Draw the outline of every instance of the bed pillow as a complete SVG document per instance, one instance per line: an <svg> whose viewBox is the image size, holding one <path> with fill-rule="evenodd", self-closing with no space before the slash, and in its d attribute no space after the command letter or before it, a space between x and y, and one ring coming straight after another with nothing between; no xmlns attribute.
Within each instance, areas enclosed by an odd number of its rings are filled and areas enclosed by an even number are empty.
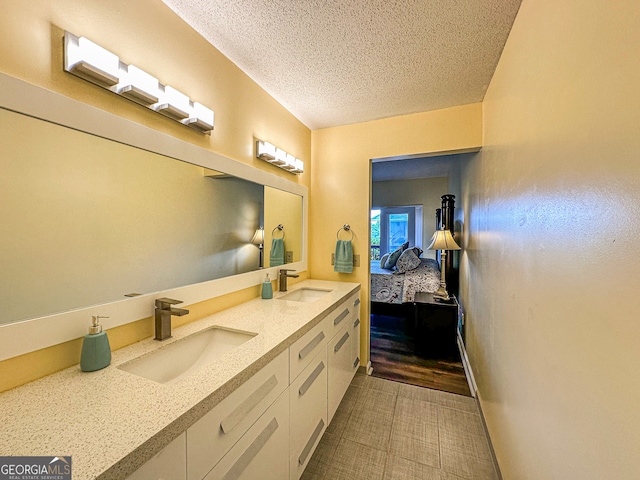
<svg viewBox="0 0 640 480"><path fill-rule="evenodd" d="M396 268L399 273L403 273L416 268L421 264L421 260L413 249L408 249L402 252L396 263Z"/></svg>
<svg viewBox="0 0 640 480"><path fill-rule="evenodd" d="M422 255L423 251L421 248L416 246L417 247L414 247L410 250L413 250L417 257L420 257Z"/></svg>
<svg viewBox="0 0 640 480"><path fill-rule="evenodd" d="M383 255L380 260L380 268L384 269L388 258L389 258L390 254L388 253L387 253Z"/></svg>
<svg viewBox="0 0 640 480"><path fill-rule="evenodd" d="M391 270L395 267L398 260L401 254L408 248L409 242L406 242L389 254L389 256L383 268Z"/></svg>

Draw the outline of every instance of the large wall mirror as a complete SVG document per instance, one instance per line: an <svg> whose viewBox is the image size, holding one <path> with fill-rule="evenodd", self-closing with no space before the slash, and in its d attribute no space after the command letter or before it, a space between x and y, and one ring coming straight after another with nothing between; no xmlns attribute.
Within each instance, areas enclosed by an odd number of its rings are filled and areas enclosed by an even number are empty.
<svg viewBox="0 0 640 480"><path fill-rule="evenodd" d="M151 139L140 146L126 139L112 139L108 133L95 134L62 124L55 119L35 118L32 113L0 104L0 144L3 148L0 178L0 214L4 231L0 238L0 306L0 325L38 318L224 278L237 277L270 265L269 251L272 238L285 238L286 261L299 265L303 261L305 188L162 134L159 143ZM263 259L258 246L250 242L260 226L265 232ZM44 95L60 96L29 85ZM2 82L15 81L11 77L1 76ZM114 130L123 120L115 118ZM246 284L257 283L253 276Z"/></svg>

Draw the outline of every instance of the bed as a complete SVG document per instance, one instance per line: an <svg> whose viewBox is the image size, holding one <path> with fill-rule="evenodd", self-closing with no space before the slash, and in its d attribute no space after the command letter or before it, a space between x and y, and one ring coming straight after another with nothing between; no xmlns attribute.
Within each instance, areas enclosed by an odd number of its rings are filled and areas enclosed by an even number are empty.
<svg viewBox="0 0 640 480"><path fill-rule="evenodd" d="M381 268L380 261L371 261L370 271L371 275L370 296L372 314L402 316L408 311L414 300L415 293L420 292L435 293L440 285L440 256L438 259L422 258L416 268L401 272ZM446 228L453 229L455 195L442 195L442 208L436 210L436 229ZM447 285L450 292L455 293L458 284L457 279L457 270L452 263L452 255L447 255L446 276Z"/></svg>
<svg viewBox="0 0 640 480"><path fill-rule="evenodd" d="M403 273L392 270L381 269L379 261L371 261L371 302L378 302L396 304L408 303L413 302L415 293L420 291L423 292L433 293L438 290L440 282L440 270L437 260L425 258L421 258L419 266L413 269Z"/></svg>

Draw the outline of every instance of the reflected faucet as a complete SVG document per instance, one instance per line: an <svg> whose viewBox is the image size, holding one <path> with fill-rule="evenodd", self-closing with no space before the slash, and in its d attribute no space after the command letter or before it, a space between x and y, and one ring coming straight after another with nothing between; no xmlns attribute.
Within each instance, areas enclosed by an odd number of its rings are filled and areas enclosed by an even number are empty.
<svg viewBox="0 0 640 480"><path fill-rule="evenodd" d="M182 316L188 314L190 310L184 309L174 308L170 305L180 304L182 301L166 298L160 298L155 300L155 340L162 341L171 337L171 316Z"/></svg>
<svg viewBox="0 0 640 480"><path fill-rule="evenodd" d="M287 290L287 278L298 278L299 276L300 275L294 274L290 274L287 272L293 272L296 270L288 269L280 269L279 272L279 291L284 292L288 291Z"/></svg>

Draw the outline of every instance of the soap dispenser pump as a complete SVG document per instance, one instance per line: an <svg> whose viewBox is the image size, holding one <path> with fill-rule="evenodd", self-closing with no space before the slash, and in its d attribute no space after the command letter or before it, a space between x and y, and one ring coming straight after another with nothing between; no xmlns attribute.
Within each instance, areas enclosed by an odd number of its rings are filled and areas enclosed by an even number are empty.
<svg viewBox="0 0 640 480"><path fill-rule="evenodd" d="M80 364L81 370L87 372L99 370L109 365L111 361L111 352L108 338L106 332L102 331L102 327L99 323L99 318L110 318L103 316L92 316L92 324L89 329L89 333L84 337L83 341Z"/></svg>

